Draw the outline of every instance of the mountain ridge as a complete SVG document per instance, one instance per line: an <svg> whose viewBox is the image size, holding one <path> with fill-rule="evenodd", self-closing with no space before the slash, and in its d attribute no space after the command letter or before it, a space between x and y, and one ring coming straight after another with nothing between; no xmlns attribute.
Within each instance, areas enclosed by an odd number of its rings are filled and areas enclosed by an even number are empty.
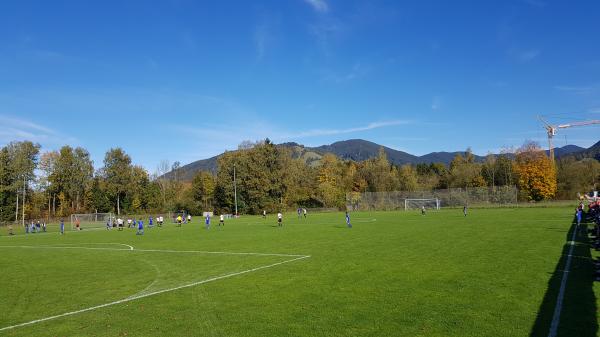
<svg viewBox="0 0 600 337"><path fill-rule="evenodd" d="M309 147L293 142L289 142L277 144L277 146L291 149L293 158L302 158L310 165L316 165L321 157L326 153L331 153L344 160L363 161L377 156L380 148L383 148L389 161L395 165L416 164L440 162L448 165L457 154L465 155L466 151L455 151L451 152L445 151L432 152L421 156L414 155L403 151L398 150L366 140L360 139L348 139L321 146L313 147ZM208 171L216 173L217 169L217 161L221 154L209 158L198 160L185 165L179 168L179 173L183 180L191 180L197 171ZM575 145L568 145L559 148L555 148L555 156L558 158L570 155L577 157L580 155L600 158L600 141L588 149L583 148ZM475 161L480 162L485 161L485 156L475 155L474 153ZM169 178L174 174L170 172L164 175Z"/></svg>
<svg viewBox="0 0 600 337"><path fill-rule="evenodd" d="M592 158L596 159L596 160L600 161L600 141L599 141L588 148L568 155L575 157L575 159Z"/></svg>

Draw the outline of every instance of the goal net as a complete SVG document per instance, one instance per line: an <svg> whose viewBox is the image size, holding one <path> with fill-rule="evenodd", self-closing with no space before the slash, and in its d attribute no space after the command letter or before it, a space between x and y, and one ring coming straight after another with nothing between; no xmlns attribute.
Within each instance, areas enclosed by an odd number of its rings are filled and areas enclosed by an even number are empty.
<svg viewBox="0 0 600 337"><path fill-rule="evenodd" d="M113 213L89 213L85 214L72 214L70 219L71 225L71 230L76 230L79 224L79 229L98 228L106 227L107 221L112 226L113 222L115 221L115 217Z"/></svg>
<svg viewBox="0 0 600 337"><path fill-rule="evenodd" d="M179 221L177 221L178 217L181 217L182 221L182 223L187 223L187 217L188 213L184 212L173 212L175 213L171 213L171 223L175 224Z"/></svg>
<svg viewBox="0 0 600 337"><path fill-rule="evenodd" d="M440 200L436 198L434 199L410 199L406 198L404 204L404 208L405 210L416 209L422 209L420 208L424 207L427 209L432 209L439 210L440 208Z"/></svg>

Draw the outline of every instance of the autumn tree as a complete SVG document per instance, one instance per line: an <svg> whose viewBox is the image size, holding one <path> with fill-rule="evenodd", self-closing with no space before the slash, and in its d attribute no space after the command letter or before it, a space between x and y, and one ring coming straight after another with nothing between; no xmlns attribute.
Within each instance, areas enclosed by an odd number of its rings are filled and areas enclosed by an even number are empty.
<svg viewBox="0 0 600 337"><path fill-rule="evenodd" d="M516 184L516 175L514 171L514 165L512 157L510 154L502 154L497 157L495 163L495 173L494 177L496 186L512 186Z"/></svg>
<svg viewBox="0 0 600 337"><path fill-rule="evenodd" d="M90 188L93 177L94 170L92 161L89 152L85 149L80 147L76 147L73 152L73 165L70 191L71 189L71 197L74 198L75 211L79 211L81 204L81 200L82 200L86 190Z"/></svg>
<svg viewBox="0 0 600 337"><path fill-rule="evenodd" d="M11 185L6 187L8 192L15 196L15 221L19 215L19 207L25 207L25 201L20 199L27 192L30 182L35 179L35 172L38 162L38 157L40 148L40 144L35 144L29 141L23 141L21 142L11 142L6 147L8 155L8 170L5 172L10 172L11 176L10 180ZM19 204L19 199L22 202Z"/></svg>
<svg viewBox="0 0 600 337"><path fill-rule="evenodd" d="M334 154L327 153L322 157L320 166L317 172L317 183L318 181L317 189L320 200L327 206L341 206L344 202L345 197L341 180L341 174L342 170L338 159Z"/></svg>
<svg viewBox="0 0 600 337"><path fill-rule="evenodd" d="M600 162L592 158L586 158L578 161L571 157L570 157L557 161L557 197L561 199L573 199L577 194L586 193L590 191L597 190L600 186Z"/></svg>
<svg viewBox="0 0 600 337"><path fill-rule="evenodd" d="M494 187L496 184L496 166L497 158L493 153L488 153L483 164L481 168L481 173L486 182L488 186Z"/></svg>
<svg viewBox="0 0 600 337"><path fill-rule="evenodd" d="M69 207L69 209L73 210L72 199L72 189L76 186L73 180L74 159L73 150L70 146L63 146L55 155L51 155L45 158L44 164L46 169L51 171L48 178L54 193L58 196L59 212L60 216L65 216L65 207ZM67 205L71 203L71 207Z"/></svg>
<svg viewBox="0 0 600 337"><path fill-rule="evenodd" d="M365 161L363 168L363 176L366 180L368 184L368 190L375 192L396 190L398 186L397 176L394 171L387 158L387 156L382 146L381 147L376 158Z"/></svg>
<svg viewBox="0 0 600 337"><path fill-rule="evenodd" d="M204 171L199 171L194 177L191 184L191 190L190 190L193 201L196 203L196 208L198 213L203 210L206 211L211 211L213 207L212 203L213 203L214 196L216 184L215 178L210 172Z"/></svg>
<svg viewBox="0 0 600 337"><path fill-rule="evenodd" d="M159 189L161 205L162 209L169 209L171 205L172 201L169 194L172 185L170 180L167 176L170 170L170 165L168 160L162 160L158 165L152 180L154 181Z"/></svg>
<svg viewBox="0 0 600 337"><path fill-rule="evenodd" d="M416 169L410 165L403 165L398 169L398 173L399 189L403 191L415 191L419 189L418 176Z"/></svg>
<svg viewBox="0 0 600 337"><path fill-rule="evenodd" d="M40 158L39 167L41 174L39 178L39 182L40 186L47 196L48 204L48 216L55 214L56 206L56 187L51 179L52 175L54 172L55 168L59 155L58 151L49 151L43 153Z"/></svg>
<svg viewBox="0 0 600 337"><path fill-rule="evenodd" d="M556 171L554 165L537 143L531 142L526 142L517 152L515 163L515 170L518 176L518 186L526 200L535 201L545 200L553 198L556 193L557 189Z"/></svg>
<svg viewBox="0 0 600 337"><path fill-rule="evenodd" d="M215 191L215 206L219 212L227 212L234 213L235 209L234 186L234 168L236 172L236 181L242 181L245 177L245 172L238 170L245 160L243 151L227 151L218 157L217 162L217 173ZM245 201L243 195L239 194L237 195L238 212L245 210Z"/></svg>
<svg viewBox="0 0 600 337"><path fill-rule="evenodd" d="M467 149L464 156L457 154L450 165L450 187L459 187L463 188L468 187L475 187L486 186L486 182L481 174L481 164L476 163L474 156L471 150Z"/></svg>
<svg viewBox="0 0 600 337"><path fill-rule="evenodd" d="M429 165L424 163L418 163L415 168L417 175L417 182L420 189L427 190L431 190L437 188L447 188L449 185L448 181L449 179L449 173L448 169L446 165L442 163L430 163Z"/></svg>
<svg viewBox="0 0 600 337"><path fill-rule="evenodd" d="M294 159L287 157L283 162L283 174L284 196L284 203L288 206L299 207L297 206L312 207L322 207L323 205L316 198L316 179L315 169L305 163L304 159L300 158Z"/></svg>
<svg viewBox="0 0 600 337"><path fill-rule="evenodd" d="M129 211L134 213L138 213L146 211L148 203L148 196L146 192L150 183L149 176L147 172L143 167L139 166L133 166L131 169L130 183L127 190L127 195L129 198L130 203L129 206Z"/></svg>
<svg viewBox="0 0 600 337"><path fill-rule="evenodd" d="M50 152L42 157L43 170L48 174L48 182L51 187L52 194L62 194L64 198L59 198L61 212L64 211L64 207L68 207L70 211L79 211L86 189L89 189L93 176L93 165L88 151L80 147L74 149L69 146L64 146L57 152Z"/></svg>
<svg viewBox="0 0 600 337"><path fill-rule="evenodd" d="M117 214L120 215L122 198L126 195L127 188L129 188L132 180L132 173L131 158L120 148L114 148L107 151L104 160L104 166L102 170L106 184L107 191L115 199L113 199L116 203Z"/></svg>

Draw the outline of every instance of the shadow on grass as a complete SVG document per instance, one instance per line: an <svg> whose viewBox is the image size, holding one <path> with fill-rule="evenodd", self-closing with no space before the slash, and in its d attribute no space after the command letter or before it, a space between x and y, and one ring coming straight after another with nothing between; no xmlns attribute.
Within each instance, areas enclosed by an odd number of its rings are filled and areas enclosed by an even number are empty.
<svg viewBox="0 0 600 337"><path fill-rule="evenodd" d="M596 316L596 299L593 291L594 269L591 253L592 246L587 234L583 229L587 228L587 224L583 222L575 236L575 245L573 249L570 269L565 289L557 336L575 336L586 337L596 336L598 329L598 324ZM549 336L550 328L554 313L562 278L565 274L564 270L567 260L570 247L569 243L577 226L575 222L573 222L566 236L562 254L548 283L548 287L543 300L538 311L537 317L529 336Z"/></svg>

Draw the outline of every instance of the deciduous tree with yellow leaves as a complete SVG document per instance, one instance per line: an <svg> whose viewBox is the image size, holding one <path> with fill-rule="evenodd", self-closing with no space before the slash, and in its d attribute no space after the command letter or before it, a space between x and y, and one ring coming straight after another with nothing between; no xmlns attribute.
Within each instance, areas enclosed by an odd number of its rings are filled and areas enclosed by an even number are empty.
<svg viewBox="0 0 600 337"><path fill-rule="evenodd" d="M518 175L518 187L526 198L531 201L539 201L553 198L557 190L556 168L551 161L537 143L533 142L526 142L517 152L515 163L515 170Z"/></svg>

